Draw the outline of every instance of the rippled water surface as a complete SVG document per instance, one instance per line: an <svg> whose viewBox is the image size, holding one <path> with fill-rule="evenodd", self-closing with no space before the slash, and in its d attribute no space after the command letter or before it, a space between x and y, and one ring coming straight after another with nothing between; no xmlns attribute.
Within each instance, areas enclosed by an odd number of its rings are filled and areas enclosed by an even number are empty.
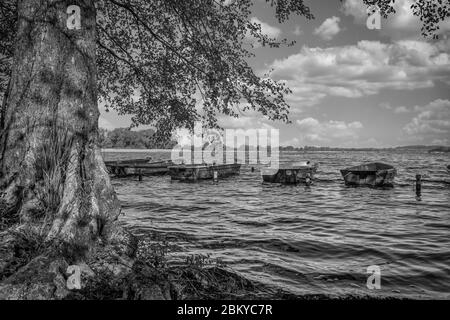
<svg viewBox="0 0 450 320"><path fill-rule="evenodd" d="M450 163L449 154L382 152L282 152L282 161L309 160L320 164L315 184L308 188L302 185L290 186L262 183L258 167L253 173L250 166L243 166L240 176L225 179L216 184L211 181L192 183L171 182L169 176L147 177L141 182L130 178L112 179L126 214L121 219L135 233L141 235L152 233L161 234L177 248L171 255L210 254L212 258L219 258L233 269L246 277L298 295L307 294L365 294L387 296L434 298L450 298L450 177L444 167ZM394 165L398 171L395 188L391 189L352 188L344 185L339 169L367 161L382 161ZM370 264L381 267L381 290L370 290L366 288L367 268ZM148 152L144 153L106 153L104 159L150 156L168 158L168 153ZM421 202L417 200L413 188L415 173L421 173L424 177Z"/></svg>

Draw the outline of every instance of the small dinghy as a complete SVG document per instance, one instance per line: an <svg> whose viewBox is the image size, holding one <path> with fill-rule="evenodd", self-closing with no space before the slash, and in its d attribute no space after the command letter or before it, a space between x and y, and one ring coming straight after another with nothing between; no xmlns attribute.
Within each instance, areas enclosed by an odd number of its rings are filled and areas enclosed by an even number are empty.
<svg viewBox="0 0 450 320"><path fill-rule="evenodd" d="M199 165L194 164L190 165L176 165L168 167L171 180L188 181L193 181L223 178L235 175L239 175L240 171L241 164L237 163L232 164L209 165L205 164Z"/></svg>
<svg viewBox="0 0 450 320"><path fill-rule="evenodd" d="M114 161L105 161L106 168L110 174L121 177L138 175L139 176L145 176L162 175L168 173L168 166L173 165L172 161L168 159L167 160L151 161L152 160L151 156L143 159L120 160Z"/></svg>
<svg viewBox="0 0 450 320"><path fill-rule="evenodd" d="M340 170L343 177L346 185L357 186L385 187L392 187L393 185L395 176L397 172L393 166L387 164L381 163L369 163Z"/></svg>
<svg viewBox="0 0 450 320"><path fill-rule="evenodd" d="M271 183L292 184L305 183L311 183L318 168L317 164L312 165L309 161L305 161L305 162L286 164L280 166L278 170L268 169L263 169L261 172L262 177L264 182Z"/></svg>

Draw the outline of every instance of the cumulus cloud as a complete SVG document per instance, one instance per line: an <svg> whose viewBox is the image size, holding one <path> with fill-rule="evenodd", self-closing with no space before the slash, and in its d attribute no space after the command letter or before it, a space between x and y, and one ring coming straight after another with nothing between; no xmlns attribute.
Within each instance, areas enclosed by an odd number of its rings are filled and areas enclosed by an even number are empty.
<svg viewBox="0 0 450 320"><path fill-rule="evenodd" d="M354 17L355 21L360 23L365 22L365 21L367 17L368 16L366 11L367 7L362 1L358 0L345 0L343 3L342 7L342 11L345 15Z"/></svg>
<svg viewBox="0 0 450 320"><path fill-rule="evenodd" d="M426 143L435 143L438 141L442 144L450 144L450 100L437 99L422 107L416 107L421 111L404 127L404 131L409 135Z"/></svg>
<svg viewBox="0 0 450 320"><path fill-rule="evenodd" d="M421 29L422 23L418 17L413 15L411 7L415 0L396 0L394 6L396 13L388 17L388 19L382 19L380 33L391 38L396 40L405 39L419 39L421 36ZM342 7L342 10L345 14L354 18L355 23L365 25L367 17L367 6L360 0L345 0ZM450 31L450 18L445 21L441 22L438 34L444 34Z"/></svg>
<svg viewBox="0 0 450 320"><path fill-rule="evenodd" d="M341 144L345 141L348 142L352 141L353 142L357 140L359 131L364 126L358 121L347 123L343 121L338 121L332 120L321 122L315 118L310 117L295 121L300 132L300 139L305 144L326 144L331 142L334 144Z"/></svg>
<svg viewBox="0 0 450 320"><path fill-rule="evenodd" d="M434 44L421 41L405 40L387 44L376 41L364 41L359 41L356 45L322 48L315 48L303 47L300 52L280 60L275 60L271 66L274 70L270 76L275 80L285 81L293 92L288 100L295 109L300 110L304 107L315 105L323 98L329 96L336 96L354 98L377 94L383 89L400 90L412 90L433 87L436 81L441 81L450 85L450 41L444 40Z"/></svg>
<svg viewBox="0 0 450 320"><path fill-rule="evenodd" d="M341 29L339 25L340 19L339 17L334 16L325 20L319 27L314 30L314 34L318 35L319 36L323 39L328 41L330 40L341 31Z"/></svg>

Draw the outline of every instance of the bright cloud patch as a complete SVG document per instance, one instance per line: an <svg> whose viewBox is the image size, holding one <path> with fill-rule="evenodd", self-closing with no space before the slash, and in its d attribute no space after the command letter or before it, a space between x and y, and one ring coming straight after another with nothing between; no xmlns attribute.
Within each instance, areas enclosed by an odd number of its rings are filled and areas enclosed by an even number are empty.
<svg viewBox="0 0 450 320"><path fill-rule="evenodd" d="M358 131L364 127L360 122L355 122L347 123L343 121L338 121L330 120L325 122L321 122L314 118L307 118L295 121L300 132L296 142L306 144L323 145L332 142L332 143L345 144L354 142L358 137Z"/></svg>
<svg viewBox="0 0 450 320"><path fill-rule="evenodd" d="M450 144L450 101L448 100L437 99L425 106L415 109L420 109L419 114L412 119L404 128L405 132L409 135L414 137L427 143L438 144Z"/></svg>
<svg viewBox="0 0 450 320"><path fill-rule="evenodd" d="M98 121L98 125L99 127L104 129L111 130L115 128L113 124L108 120L106 119L102 116L100 116Z"/></svg>
<svg viewBox="0 0 450 320"><path fill-rule="evenodd" d="M319 27L315 29L314 34L318 35L319 36L323 39L328 41L330 40L341 31L341 29L339 25L340 19L339 17L333 16L333 17L326 19Z"/></svg>
<svg viewBox="0 0 450 320"><path fill-rule="evenodd" d="M262 21L258 18L257 17L253 17L251 20L252 23L256 23L260 25L261 25L261 29L262 33L266 34L268 37L273 38L278 38L281 34L282 33L281 29L278 28L270 25L269 24Z"/></svg>
<svg viewBox="0 0 450 320"><path fill-rule="evenodd" d="M360 41L357 45L323 48L315 48L303 47L299 53L282 60L276 60L272 65L274 71L271 76L275 80L286 81L293 92L289 101L293 107L292 111L299 110L303 107L317 104L321 99L327 96L337 96L353 98L377 94L383 89L400 90L410 90L433 87L436 81L442 81L450 85L450 41L443 41L433 44L422 41L400 41L390 44L386 44L375 41Z"/></svg>
<svg viewBox="0 0 450 320"><path fill-rule="evenodd" d="M275 124L259 114L255 111L246 111L245 114L242 114L237 118L224 115L220 115L218 118L218 123L222 128L227 129L245 129L243 130L252 129L262 129L260 128L270 129L274 128L271 124Z"/></svg>

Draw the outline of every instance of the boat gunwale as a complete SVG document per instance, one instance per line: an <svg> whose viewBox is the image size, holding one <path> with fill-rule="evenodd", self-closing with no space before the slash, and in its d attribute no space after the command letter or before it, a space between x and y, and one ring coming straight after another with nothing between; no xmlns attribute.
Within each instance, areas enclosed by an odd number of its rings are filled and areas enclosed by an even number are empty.
<svg viewBox="0 0 450 320"><path fill-rule="evenodd" d="M206 169L215 167L220 169L221 168L230 167L234 167L241 166L241 164L238 164L234 163L236 164L231 164L207 165L194 165L196 164L188 165L174 165L168 166L168 169L199 169L206 168Z"/></svg>
<svg viewBox="0 0 450 320"><path fill-rule="evenodd" d="M388 171L386 172L393 171L397 171L395 167L389 164L387 164L379 162L368 162L370 163L366 163L350 167L344 169L340 169L341 174L344 174L344 172L361 173L374 173L382 171ZM370 168L370 166L374 166L374 169ZM363 170L364 166L365 167L367 168ZM383 167L378 167L380 165Z"/></svg>

